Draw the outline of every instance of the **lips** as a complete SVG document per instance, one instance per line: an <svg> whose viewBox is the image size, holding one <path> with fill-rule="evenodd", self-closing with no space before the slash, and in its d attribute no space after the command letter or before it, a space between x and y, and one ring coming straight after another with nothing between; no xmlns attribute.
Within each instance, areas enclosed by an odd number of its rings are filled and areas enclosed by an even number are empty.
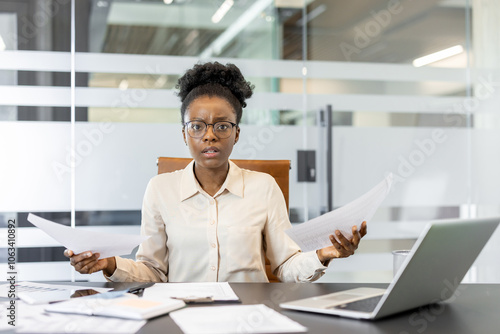
<svg viewBox="0 0 500 334"><path fill-rule="evenodd" d="M202 150L202 154L205 158L210 159L217 158L220 152L218 148L213 146L209 146L211 147L206 147L206 148Z"/></svg>
<svg viewBox="0 0 500 334"><path fill-rule="evenodd" d="M207 147L201 152L203 153L207 153L209 154L214 153L218 153L219 151L219 149L215 147Z"/></svg>

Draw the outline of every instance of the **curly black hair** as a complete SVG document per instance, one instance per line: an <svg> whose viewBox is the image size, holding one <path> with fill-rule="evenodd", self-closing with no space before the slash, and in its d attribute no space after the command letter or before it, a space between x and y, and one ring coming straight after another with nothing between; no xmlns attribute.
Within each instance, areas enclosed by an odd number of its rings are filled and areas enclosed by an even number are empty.
<svg viewBox="0 0 500 334"><path fill-rule="evenodd" d="M239 124L242 116L242 109L246 107L246 100L252 96L254 87L250 82L246 81L238 67L233 64L229 64L224 65L218 62L209 62L202 64L197 64L191 69L187 70L185 74L179 78L176 88L180 90L177 94L180 98L182 103L181 110L181 117L183 125L186 110L194 99L203 96L216 96L225 99L233 108L236 115L236 123Z"/></svg>

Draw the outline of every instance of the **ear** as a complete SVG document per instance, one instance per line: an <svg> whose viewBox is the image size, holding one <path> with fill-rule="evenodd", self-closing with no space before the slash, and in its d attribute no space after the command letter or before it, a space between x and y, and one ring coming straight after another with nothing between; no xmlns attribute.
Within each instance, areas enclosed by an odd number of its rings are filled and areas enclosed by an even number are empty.
<svg viewBox="0 0 500 334"><path fill-rule="evenodd" d="M187 140L185 131L185 127L183 127L182 130L183 138L186 145L187 147Z"/></svg>
<svg viewBox="0 0 500 334"><path fill-rule="evenodd" d="M234 144L236 144L238 142L240 133L240 129L239 126L237 126L236 131L235 139Z"/></svg>

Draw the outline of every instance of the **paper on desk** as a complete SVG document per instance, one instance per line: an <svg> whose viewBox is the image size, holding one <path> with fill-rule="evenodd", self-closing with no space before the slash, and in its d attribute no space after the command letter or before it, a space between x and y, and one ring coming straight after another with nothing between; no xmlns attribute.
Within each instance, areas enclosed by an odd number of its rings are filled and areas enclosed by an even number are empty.
<svg viewBox="0 0 500 334"><path fill-rule="evenodd" d="M194 297L211 297L216 301L238 301L239 299L230 286L228 282L213 282L199 283L158 283L144 290L143 295L144 298L168 298L175 297L179 298Z"/></svg>
<svg viewBox="0 0 500 334"><path fill-rule="evenodd" d="M91 231L73 228L52 222L30 213L28 216L28 221L45 232L68 249L72 250L76 254L86 251L90 251L93 253L99 253L101 258L105 258L114 256L130 254L135 247L150 237L148 236L143 236L123 234L116 234Z"/></svg>
<svg viewBox="0 0 500 334"><path fill-rule="evenodd" d="M355 224L359 229L363 221L369 222L372 217L389 192L392 184L393 177L392 172L381 182L362 196L339 208L323 215L293 227L285 232L301 247L302 251L308 251L320 249L332 245L329 236L333 234L335 230L340 230L343 235L349 240L352 236L352 228Z"/></svg>
<svg viewBox="0 0 500 334"><path fill-rule="evenodd" d="M67 314L48 313L44 311L45 305L31 305L21 302L17 302L17 316L15 330L16 333L100 333L118 334L137 333L146 323L146 321L131 320L125 319L102 317ZM0 304L3 310L5 306Z"/></svg>
<svg viewBox="0 0 500 334"><path fill-rule="evenodd" d="M110 288L102 288L90 286L80 285L51 284L23 281L15 284L13 289L15 289L17 299L19 292L49 292L65 290L77 290L92 289L98 292L106 292L112 289ZM0 297L4 297L7 298L11 289L11 283L0 285Z"/></svg>
<svg viewBox="0 0 500 334"><path fill-rule="evenodd" d="M270 308L262 304L252 305L216 306L189 308L184 309L170 313L170 316L185 334L226 334L233 333L296 333L307 332L307 328L294 321Z"/></svg>

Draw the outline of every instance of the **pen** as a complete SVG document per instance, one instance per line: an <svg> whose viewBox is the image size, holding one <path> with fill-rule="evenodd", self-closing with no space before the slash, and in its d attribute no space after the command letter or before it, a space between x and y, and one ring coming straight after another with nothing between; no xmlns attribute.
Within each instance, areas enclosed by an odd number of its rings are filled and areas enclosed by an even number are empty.
<svg viewBox="0 0 500 334"><path fill-rule="evenodd" d="M143 284L129 288L128 290L127 288L127 292L141 296L144 290L149 287L155 284L153 283L147 283Z"/></svg>
<svg viewBox="0 0 500 334"><path fill-rule="evenodd" d="M212 303L216 300L212 297L214 296L192 296L178 297L174 296L170 298L182 300L186 303Z"/></svg>

